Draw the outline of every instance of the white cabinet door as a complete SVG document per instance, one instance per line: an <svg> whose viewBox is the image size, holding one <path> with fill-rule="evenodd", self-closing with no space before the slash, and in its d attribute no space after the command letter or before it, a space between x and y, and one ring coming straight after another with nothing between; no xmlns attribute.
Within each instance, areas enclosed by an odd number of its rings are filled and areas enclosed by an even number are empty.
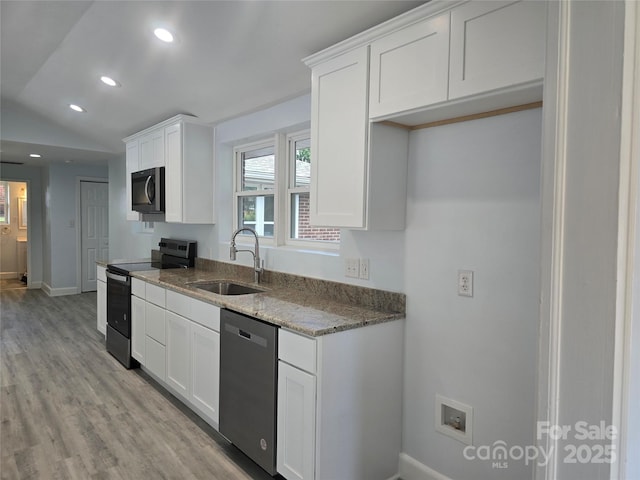
<svg viewBox="0 0 640 480"><path fill-rule="evenodd" d="M178 394L187 400L189 396L190 362L189 346L190 336L190 326L191 322L187 319L170 311L165 312L167 334L166 339L167 375L166 380L168 385Z"/></svg>
<svg viewBox="0 0 640 480"><path fill-rule="evenodd" d="M131 179L131 173L140 170L139 165L139 145L138 140L132 140L126 143L126 176L125 180L126 210L126 219L137 221L140 216L138 212L131 210L132 204Z"/></svg>
<svg viewBox="0 0 640 480"><path fill-rule="evenodd" d="M165 185L165 220L168 222L182 222L183 216L183 205L182 201L183 189L182 137L182 127L181 123L177 123L164 129L165 144L166 148Z"/></svg>
<svg viewBox="0 0 640 480"><path fill-rule="evenodd" d="M106 282L98 280L97 283L97 330L104 335L106 335L107 311L107 300L106 302L107 294L106 288L107 290Z"/></svg>
<svg viewBox="0 0 640 480"><path fill-rule="evenodd" d="M145 300L132 294L131 299L131 356L143 365L145 364L145 357L144 353L145 349Z"/></svg>
<svg viewBox="0 0 640 480"><path fill-rule="evenodd" d="M312 71L311 149L313 157L311 165L312 173L310 190L311 206L310 218L312 225L323 226L360 228L365 226L365 196L367 163L368 95L369 47L365 46L315 66Z"/></svg>
<svg viewBox="0 0 640 480"><path fill-rule="evenodd" d="M214 224L214 180L213 157L213 131L210 126L190 121L183 120L164 128L166 158L165 203L165 218L167 222L202 224Z"/></svg>
<svg viewBox="0 0 640 480"><path fill-rule="evenodd" d="M470 2L452 10L451 15L451 49L449 98L452 99L543 79L544 68L546 11L546 1L514 1Z"/></svg>
<svg viewBox="0 0 640 480"><path fill-rule="evenodd" d="M147 337L151 337L162 345L166 345L166 331L165 312L164 308L159 307L156 305L145 301L145 333Z"/></svg>
<svg viewBox="0 0 640 480"><path fill-rule="evenodd" d="M289 480L306 480L313 479L315 470L316 380L314 376L302 371L279 360L278 365L277 445L277 471Z"/></svg>
<svg viewBox="0 0 640 480"><path fill-rule="evenodd" d="M140 159L139 164L141 170L157 167L165 166L165 157L164 132L162 128L151 132L140 138L139 142L140 154Z"/></svg>
<svg viewBox="0 0 640 480"><path fill-rule="evenodd" d="M372 42L371 51L369 113L371 119L381 117L429 105L447 100L448 84L449 38L449 13L422 21Z"/></svg>
<svg viewBox="0 0 640 480"><path fill-rule="evenodd" d="M145 368L157 378L161 382L166 382L166 363L165 346L159 343L150 337L146 336L145 339Z"/></svg>
<svg viewBox="0 0 640 480"><path fill-rule="evenodd" d="M220 365L220 334L195 323L191 323L191 402L205 415L217 425L219 421L219 387Z"/></svg>

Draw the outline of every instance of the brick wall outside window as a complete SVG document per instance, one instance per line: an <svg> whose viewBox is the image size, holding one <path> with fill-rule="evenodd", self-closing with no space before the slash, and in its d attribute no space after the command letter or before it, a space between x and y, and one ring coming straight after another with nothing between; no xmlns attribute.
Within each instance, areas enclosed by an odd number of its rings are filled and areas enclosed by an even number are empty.
<svg viewBox="0 0 640 480"><path fill-rule="evenodd" d="M321 241L327 241L338 242L340 239L340 229L320 227L313 227L309 225L310 212L309 205L309 195L300 195L299 200L299 217L298 240L309 239Z"/></svg>

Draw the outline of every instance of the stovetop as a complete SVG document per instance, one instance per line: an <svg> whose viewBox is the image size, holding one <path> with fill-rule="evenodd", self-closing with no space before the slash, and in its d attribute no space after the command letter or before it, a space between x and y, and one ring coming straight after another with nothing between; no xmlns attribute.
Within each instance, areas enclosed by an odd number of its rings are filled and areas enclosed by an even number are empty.
<svg viewBox="0 0 640 480"><path fill-rule="evenodd" d="M193 267L195 263L195 259L197 251L197 242L193 241L162 238L159 244L160 252L152 251L152 256L151 260L122 262L115 262L107 265L108 271L122 275L127 275L131 272L138 271L147 271L156 269L185 268Z"/></svg>
<svg viewBox="0 0 640 480"><path fill-rule="evenodd" d="M188 267L174 263L153 262L149 261L149 262L128 263L116 264L108 264L108 270L114 273L125 275L135 271L145 271L157 269L182 268L186 268Z"/></svg>

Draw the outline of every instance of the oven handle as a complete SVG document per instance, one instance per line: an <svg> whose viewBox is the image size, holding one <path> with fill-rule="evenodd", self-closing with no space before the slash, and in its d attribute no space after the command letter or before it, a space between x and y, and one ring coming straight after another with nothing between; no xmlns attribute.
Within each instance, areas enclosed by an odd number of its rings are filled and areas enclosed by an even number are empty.
<svg viewBox="0 0 640 480"><path fill-rule="evenodd" d="M115 274L108 271L106 273L107 278L111 279L120 283L127 284L127 286L130 282L130 277L116 274Z"/></svg>

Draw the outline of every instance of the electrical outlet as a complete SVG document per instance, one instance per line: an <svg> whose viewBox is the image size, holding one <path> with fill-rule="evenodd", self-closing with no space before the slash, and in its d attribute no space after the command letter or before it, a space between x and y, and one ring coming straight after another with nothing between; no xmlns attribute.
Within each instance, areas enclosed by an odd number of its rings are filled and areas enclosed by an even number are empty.
<svg viewBox="0 0 640 480"><path fill-rule="evenodd" d="M364 258L366 259L360 259L359 264L359 278L365 280L369 280L369 259Z"/></svg>
<svg viewBox="0 0 640 480"><path fill-rule="evenodd" d="M467 271L460 270L458 273L458 296L464 296L473 297L473 271Z"/></svg>
<svg viewBox="0 0 640 480"><path fill-rule="evenodd" d="M352 278L359 278L359 271L360 263L357 258L345 258L345 276Z"/></svg>

